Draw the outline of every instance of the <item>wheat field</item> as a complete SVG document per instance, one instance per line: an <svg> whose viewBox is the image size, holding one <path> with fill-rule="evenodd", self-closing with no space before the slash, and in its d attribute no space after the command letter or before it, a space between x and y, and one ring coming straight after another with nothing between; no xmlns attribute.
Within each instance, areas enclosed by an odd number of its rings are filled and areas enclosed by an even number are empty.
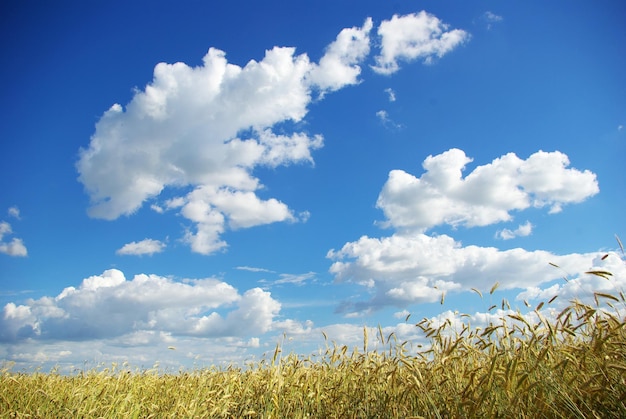
<svg viewBox="0 0 626 419"><path fill-rule="evenodd" d="M531 313L537 321L531 322L528 315L513 312L484 328L472 328L468 321L460 328L448 321L438 325L425 319L415 325L430 340L430 344L417 353L407 350L408 342L398 342L394 335L384 336L381 327L377 337L381 345L374 351L368 349L368 329L364 327L364 344L358 348L327 344L325 352L317 358L286 354L277 345L273 357L242 367L207 368L170 374L154 370L132 370L125 365L64 375L55 372L19 373L6 366L0 372L0 418L292 418L469 418L473 417L584 418L626 418L626 336L624 312L626 301L623 291L615 294L594 293L595 305L574 301L549 320L542 314L554 299L538 305ZM610 279L608 272L592 272Z"/></svg>

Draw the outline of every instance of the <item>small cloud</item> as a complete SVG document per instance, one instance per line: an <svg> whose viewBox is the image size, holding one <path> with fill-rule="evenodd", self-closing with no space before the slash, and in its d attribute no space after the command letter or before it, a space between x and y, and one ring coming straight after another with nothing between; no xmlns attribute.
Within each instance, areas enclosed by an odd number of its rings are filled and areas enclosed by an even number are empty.
<svg viewBox="0 0 626 419"><path fill-rule="evenodd" d="M158 240L149 239L145 239L139 242L133 242L126 244L115 252L119 255L151 255L155 253L161 253L166 246L166 244Z"/></svg>
<svg viewBox="0 0 626 419"><path fill-rule="evenodd" d="M532 232L533 225L528 221L525 224L519 225L516 230L505 229L501 230L496 233L496 237L503 240L507 240L512 239L516 237L522 237L529 236Z"/></svg>
<svg viewBox="0 0 626 419"><path fill-rule="evenodd" d="M386 110L381 110L377 112L376 111L376 115L385 127L396 129L398 129L402 128L402 125L397 123L391 119L390 119L388 114Z"/></svg>
<svg viewBox="0 0 626 419"><path fill-rule="evenodd" d="M617 128L619 132L622 132L624 129L624 125L621 124L617 126L619 127Z"/></svg>
<svg viewBox="0 0 626 419"><path fill-rule="evenodd" d="M489 31L491 29L493 24L496 23L503 21L503 17L495 14L490 11L486 11L482 16L482 21L486 23L486 26Z"/></svg>
<svg viewBox="0 0 626 419"><path fill-rule="evenodd" d="M152 204L150 207L152 210L160 214L164 213L164 209L161 207L155 204Z"/></svg>
<svg viewBox="0 0 626 419"><path fill-rule="evenodd" d="M434 60L442 57L470 39L470 34L463 30L455 29L449 31L449 26L433 15L423 11L419 13L400 16L394 15L391 20L383 20L379 26L377 33L380 38L380 54L374 58L376 63L372 68L377 74L390 75L400 70L400 62L409 62L421 59L426 64L432 64Z"/></svg>
<svg viewBox="0 0 626 419"><path fill-rule="evenodd" d="M20 211L18 207L14 206L8 209L8 215L19 220L20 219Z"/></svg>
<svg viewBox="0 0 626 419"><path fill-rule="evenodd" d="M25 257L27 256L27 250L21 239L17 238L13 238L11 242L7 243L0 243L0 253L4 253L10 256Z"/></svg>
<svg viewBox="0 0 626 419"><path fill-rule="evenodd" d="M394 317L400 319L404 319L411 314L410 313L407 309L400 311L393 314Z"/></svg>
<svg viewBox="0 0 626 419"><path fill-rule="evenodd" d="M10 224L6 222L2 221L1 223L0 221L0 240L2 240L3 236L6 234L11 234L12 232L12 230Z"/></svg>
<svg viewBox="0 0 626 419"><path fill-rule="evenodd" d="M255 267L243 266L239 266L234 269L247 271L254 272L274 273L276 272L268 269Z"/></svg>
<svg viewBox="0 0 626 419"><path fill-rule="evenodd" d="M299 213L298 214L298 221L304 223L305 223L309 220L310 216L311 215L309 211L303 211Z"/></svg>
<svg viewBox="0 0 626 419"><path fill-rule="evenodd" d="M11 241L7 242L4 241L4 236L12 234L13 232L10 224L4 221L0 221L0 253L6 254L10 256L23 257L27 257L27 250L21 238L13 238ZM11 212L9 209L9 213Z"/></svg>
<svg viewBox="0 0 626 419"><path fill-rule="evenodd" d="M495 14L490 11L488 11L483 15L485 20L488 22L499 22L503 20L503 17Z"/></svg>
<svg viewBox="0 0 626 419"><path fill-rule="evenodd" d="M309 272L304 274L280 274L280 279L273 282L274 285L279 284L286 284L303 285L307 281L315 278L315 272Z"/></svg>
<svg viewBox="0 0 626 419"><path fill-rule="evenodd" d="M396 100L396 98L394 90L390 88L388 88L383 91L388 94L388 98L390 102L395 102Z"/></svg>

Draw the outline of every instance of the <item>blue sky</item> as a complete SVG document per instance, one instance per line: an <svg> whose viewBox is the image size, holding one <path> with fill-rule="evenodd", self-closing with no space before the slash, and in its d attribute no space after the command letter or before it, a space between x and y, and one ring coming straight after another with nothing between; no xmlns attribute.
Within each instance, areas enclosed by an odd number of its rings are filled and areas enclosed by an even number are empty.
<svg viewBox="0 0 626 419"><path fill-rule="evenodd" d="M126 361L135 366L194 367L258 359L284 339L285 350L307 354L324 345L323 331L331 340L352 346L362 343L363 327L378 327L416 345L423 341L413 324L421 318L454 319L467 312L477 326L508 313L499 303L506 297L514 311L558 294L547 315L574 298L590 298L592 290L622 290L626 275L614 235L624 236L626 130L626 6L621 2L462 2L443 1L197 2L56 2L54 7L12 0L0 6L3 92L0 96L0 306L0 358L22 368L84 366ZM614 271L612 282L583 273L594 268ZM488 292L497 281L500 289L492 296Z"/></svg>

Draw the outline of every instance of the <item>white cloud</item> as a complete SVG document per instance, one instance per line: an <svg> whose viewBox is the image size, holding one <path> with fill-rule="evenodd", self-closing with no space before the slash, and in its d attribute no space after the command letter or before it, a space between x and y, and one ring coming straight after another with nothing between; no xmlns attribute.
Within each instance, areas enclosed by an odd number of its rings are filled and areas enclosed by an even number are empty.
<svg viewBox="0 0 626 419"><path fill-rule="evenodd" d="M4 235L13 233L12 232L12 229L9 223L8 223L4 221L0 222L0 240L2 240L4 236Z"/></svg>
<svg viewBox="0 0 626 419"><path fill-rule="evenodd" d="M447 224L454 226L482 226L511 220L511 211L519 211L532 206L538 208L550 206L550 213L559 212L564 204L581 202L599 192L596 175L588 170L569 169L569 158L561 152L536 152L524 161L511 152L485 165L477 167L464 178L462 173L466 165L472 161L461 149L451 149L441 154L427 157L423 162L424 174L418 178L402 170L392 170L377 200L377 206L382 209L387 219L385 225L396 228L423 231L438 225Z"/></svg>
<svg viewBox="0 0 626 419"><path fill-rule="evenodd" d="M276 272L268 269L255 267L243 266L239 266L234 269L241 270L252 272L274 273Z"/></svg>
<svg viewBox="0 0 626 419"><path fill-rule="evenodd" d="M89 148L81 150L78 166L81 181L91 196L93 204L89 214L99 218L112 219L136 211L146 199L156 196L167 186L200 185L225 186L235 188L245 186L257 188L259 182L248 173L256 164L265 163L264 156L273 151L271 144L263 143L257 138L243 139L236 138L237 132L249 128L264 128L285 120L299 120L306 114L306 106L310 100L307 86L302 81L311 66L306 55L294 56L294 48L275 48L268 51L261 62L251 61L243 68L228 63L223 52L212 48L205 57L203 66L192 68L183 63L170 64L160 63L155 68L153 82L142 91L138 91L124 111L120 105L114 105L97 123ZM282 156L282 163L292 162L291 150L287 147L287 153ZM274 164L281 162L280 158L274 158Z"/></svg>
<svg viewBox="0 0 626 419"><path fill-rule="evenodd" d="M503 251L493 247L464 246L447 235L425 235L426 230L442 224L473 226L482 226L510 220L510 211L536 207L551 206L551 211L567 203L580 202L598 192L595 173L568 168L568 157L559 152L538 152L523 160L510 153L475 169L463 179L462 171L471 160L461 150L453 149L439 155L427 157L423 164L425 173L419 178L400 170L391 171L387 182L383 187L377 203L387 217L386 226L397 229L391 236L379 238L362 237L356 241L347 243L339 250L330 250L327 255L333 262L330 271L337 281L363 285L371 296L368 300L344 302L338 309L353 317L386 306L406 307L412 304L438 301L444 293L486 289L498 281L502 289L523 288L538 286L561 277L561 273L549 264L556 263L567 271L577 273L587 270L598 253L558 255L543 250L529 251L518 248ZM501 238L526 235L532 233L532 224L527 222L514 231L504 230L498 233Z"/></svg>
<svg viewBox="0 0 626 419"><path fill-rule="evenodd" d="M24 244L22 239L18 238L13 238L7 242L4 239L5 235L9 235L13 233L12 229L10 224L4 221L0 221L0 253L6 254L10 256L25 257L27 256L27 249Z"/></svg>
<svg viewBox="0 0 626 419"><path fill-rule="evenodd" d="M13 238L8 242L0 242L0 252L10 256L19 257L26 257L28 254L27 248L24 244L22 239L17 238Z"/></svg>
<svg viewBox="0 0 626 419"><path fill-rule="evenodd" d="M437 17L424 11L417 14L411 14L402 16L394 15L391 20L383 20L378 29L378 34L381 38L381 53L375 58L376 64L372 69L380 74L391 74L399 70L398 60L411 61L422 58L426 64L432 63L435 57L440 58L469 39L470 35L466 32L458 29L448 30L449 26L440 21Z"/></svg>
<svg viewBox="0 0 626 419"><path fill-rule="evenodd" d="M195 252L206 254L214 252L226 246L225 242L220 239L220 234L224 232L226 224L232 229L246 228L281 221L287 221L294 222L298 220L287 205L275 199L261 200L252 190L235 190L228 188L216 188L209 186L199 186L185 197L186 203L182 206L181 213L184 217L196 223L196 232L188 232L185 238Z"/></svg>
<svg viewBox="0 0 626 419"><path fill-rule="evenodd" d="M344 310L350 312L359 312L391 305L404 308L412 304L438 301L443 293L469 291L473 288L481 290L489 289L497 281L502 289L535 287L559 278L563 275L549 263L555 263L567 271L575 273L586 271L597 257L598 253L558 255L542 250L530 251L518 248L503 251L493 247L464 246L447 235L430 236L418 233L404 235L397 233L389 237L375 238L364 236L354 242L348 242L339 251L331 250L327 256L334 261L330 269L337 281L355 283L368 286L373 295L370 300L345 305Z"/></svg>
<svg viewBox="0 0 626 419"><path fill-rule="evenodd" d="M303 274L280 274L280 279L272 282L273 285L284 284L305 285L303 284L310 280L314 280L316 275L315 272L310 272Z"/></svg>
<svg viewBox="0 0 626 419"><path fill-rule="evenodd" d="M260 346L260 342L259 338L255 337L251 338L250 338L248 342L248 346L252 348L257 348Z"/></svg>
<svg viewBox="0 0 626 419"><path fill-rule="evenodd" d="M323 146L323 137L300 132L277 134L272 131L273 125L288 121L298 122L305 116L314 91L322 94L358 82L359 64L369 54L369 32L373 25L369 17L361 28L344 29L327 48L319 63L312 63L306 54L295 55L295 48L276 47L267 51L261 61L251 60L243 67L228 63L224 52L211 47L199 67L191 67L181 62L173 64L160 63L155 67L153 80L143 90L139 90L125 107L115 103L99 120L88 147L81 150L77 166L79 177L91 199L90 216L111 220L134 213L149 199L156 201L164 189L190 186L193 190L185 196L176 196L162 203L153 202L150 207L159 214L176 208L195 225L187 230L184 239L195 252L207 254L227 247L221 236L227 228L236 229L268 223L299 220L286 205L276 199L261 200L256 193L263 185L252 174L255 167L288 165L298 163L313 164L312 151Z"/></svg>
<svg viewBox="0 0 626 419"><path fill-rule="evenodd" d="M18 207L14 206L8 209L8 215L19 220L20 218L20 211Z"/></svg>
<svg viewBox="0 0 626 419"><path fill-rule="evenodd" d="M272 298L270 293L257 288L249 289L241 296L235 288L225 282L210 278L179 282L155 275L138 274L131 280L127 280L121 270L111 269L101 274L84 279L79 287L68 287L55 297L45 297L35 300L30 299L20 305L9 303L5 305L0 323L0 339L5 342L16 342L31 338L37 341L110 339L149 333L164 333L174 336L222 337L241 337L251 333L262 334L269 330L273 320L280 310L280 303Z"/></svg>
<svg viewBox="0 0 626 419"><path fill-rule="evenodd" d="M503 16L497 15L490 11L488 11L484 13L482 17L484 21L485 21L487 25L487 29L491 29L493 24L496 23L500 22L503 20Z"/></svg>
<svg viewBox="0 0 626 419"><path fill-rule="evenodd" d="M499 238L503 240L507 240L512 239L516 237L524 237L530 235L532 232L533 226L528 220L525 224L519 225L517 229L514 230L506 229L499 230L496 234L496 238Z"/></svg>
<svg viewBox="0 0 626 419"><path fill-rule="evenodd" d="M309 75L309 81L322 90L336 90L345 86L358 83L358 77L361 72L361 68L357 65L369 54L370 46L369 34L373 25L372 19L368 17L361 28L354 27L349 29L343 29L337 37L336 40L327 47L325 54L320 60L319 64L313 67Z"/></svg>
<svg viewBox="0 0 626 419"><path fill-rule="evenodd" d="M116 251L117 254L122 255L151 255L155 253L161 253L166 246L166 244L158 240L150 239L145 239L138 242L133 242L125 244L124 246Z"/></svg>
<svg viewBox="0 0 626 419"><path fill-rule="evenodd" d="M484 13L484 19L489 22L499 22L503 20L502 16L497 15L490 11L488 11Z"/></svg>
<svg viewBox="0 0 626 419"><path fill-rule="evenodd" d="M390 88L386 88L384 91L388 94L388 99L390 102L394 102L396 101L396 97L395 92L394 90Z"/></svg>
<svg viewBox="0 0 626 419"><path fill-rule="evenodd" d="M402 128L402 125L395 122L390 118L387 111L383 110L376 111L376 115L381 122L385 127L393 128L394 129L398 129Z"/></svg>
<svg viewBox="0 0 626 419"><path fill-rule="evenodd" d="M394 313L394 317L400 319L404 319L411 314L410 313L408 310L404 310Z"/></svg>

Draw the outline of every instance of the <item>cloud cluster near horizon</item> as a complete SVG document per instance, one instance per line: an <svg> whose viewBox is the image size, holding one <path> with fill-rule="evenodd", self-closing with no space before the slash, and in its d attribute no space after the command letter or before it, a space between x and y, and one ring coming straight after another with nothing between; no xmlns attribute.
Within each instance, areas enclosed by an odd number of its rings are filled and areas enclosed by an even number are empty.
<svg viewBox="0 0 626 419"><path fill-rule="evenodd" d="M259 61L252 60L242 67L229 63L223 51L211 47L199 67L191 67L181 62L173 64L160 63L155 67L153 80L142 90L138 90L128 105L114 104L99 120L88 147L81 150L77 166L80 181L91 198L90 216L110 220L137 212L146 201L151 201L151 208L160 213L175 209L192 224L183 237L193 252L211 254L227 246L221 235L228 229L233 230L278 222L306 221L308 212L297 213L277 198L261 199L257 193L264 185L251 173L258 166L273 167L304 163L313 164L312 152L323 146L323 136L295 130L305 116L312 101L323 99L325 94L360 82L361 66L370 54L372 19L368 18L361 27L345 28L327 48L318 63L311 62L307 54L296 54L295 48L274 47ZM372 69L380 74L390 74L399 70L398 62L422 59L427 63L449 52L470 37L464 30L452 30L431 13L419 12L382 21L377 29L381 47ZM123 254L146 254L162 250L133 242L118 250ZM186 189L185 194L166 199L159 199L166 188ZM275 132L276 124L292 126L291 132Z"/></svg>
<svg viewBox="0 0 626 419"><path fill-rule="evenodd" d="M596 175L588 170L582 171L569 167L569 158L561 152L536 152L524 161L511 152L462 176L466 165L472 161L462 150L452 149L435 156L428 156L423 163L424 172L419 178L402 170L392 170L380 193L377 205L387 217L382 226L395 229L391 236L379 238L364 236L353 242L346 243L341 249L329 251L327 257L334 261L330 269L337 281L352 282L366 287L372 295L369 300L341 305L342 312L354 315L389 306L406 307L412 304L436 301L443 293L468 291L472 288L487 289L498 281L503 289L536 287L561 276L549 263L556 263L568 272L584 272L597 257L597 253L557 255L541 250L529 251L518 248L503 251L493 247L465 246L448 235L427 235L426 231L444 225L454 227L481 227L513 220L511 212L534 208L549 207L549 213L560 212L563 205L581 202L599 192ZM532 225L526 224L513 231L505 229L498 234L504 239L531 234Z"/></svg>
<svg viewBox="0 0 626 419"><path fill-rule="evenodd" d="M8 303L4 306L0 324L0 340L4 342L14 342L32 339L44 341L53 340L83 340L111 338L120 338L131 340L137 336L155 332L173 336L218 337L238 337L264 333L268 331L281 306L269 293L259 288L252 288L241 294L231 285L214 278L180 281L154 275L137 274L132 280L127 280L121 271L112 269L100 274L84 279L79 287L68 287L55 297L43 297L39 299L28 299L25 304Z"/></svg>

